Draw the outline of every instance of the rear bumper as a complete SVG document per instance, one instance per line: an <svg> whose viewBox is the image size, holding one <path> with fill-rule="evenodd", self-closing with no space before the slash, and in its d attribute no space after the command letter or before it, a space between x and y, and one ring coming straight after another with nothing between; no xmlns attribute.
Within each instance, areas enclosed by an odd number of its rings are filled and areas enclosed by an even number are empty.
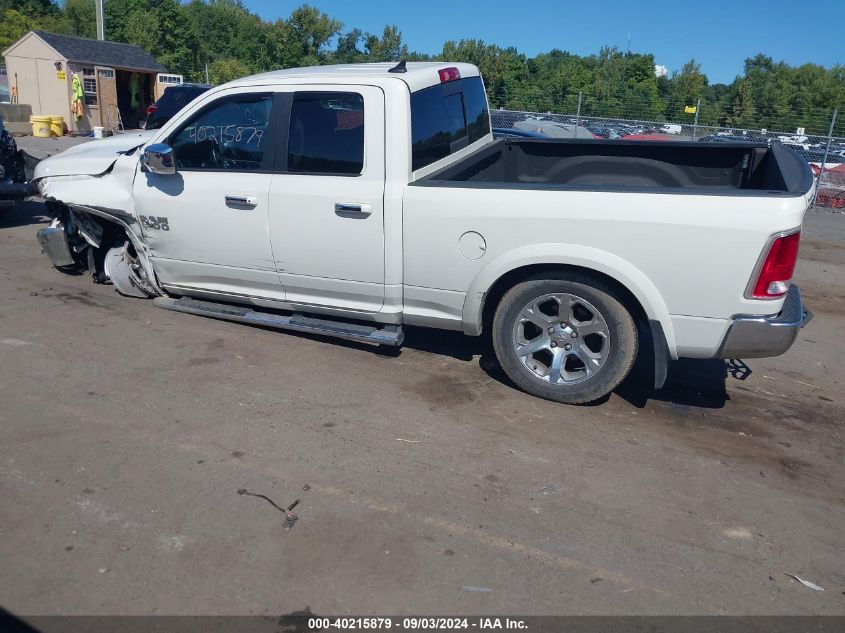
<svg viewBox="0 0 845 633"><path fill-rule="evenodd" d="M774 316L736 316L728 330L717 355L721 358L731 358L740 359L778 356L786 352L794 342L800 329L813 318L813 313L804 308L798 286L793 284L789 288L780 313Z"/></svg>

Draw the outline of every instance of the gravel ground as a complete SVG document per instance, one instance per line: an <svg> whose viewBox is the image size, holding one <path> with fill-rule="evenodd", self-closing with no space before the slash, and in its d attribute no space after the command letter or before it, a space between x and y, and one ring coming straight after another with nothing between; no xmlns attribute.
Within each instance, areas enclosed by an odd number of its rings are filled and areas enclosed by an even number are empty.
<svg viewBox="0 0 845 633"><path fill-rule="evenodd" d="M597 407L569 407L535 399L506 384L484 342L451 333L412 329L400 354L318 337L300 336L169 312L53 269L33 238L44 208L34 202L0 217L0 556L0 606L18 614L279 614L308 609L317 614L413 613L494 614L845 614L845 462L843 450L845 327L845 216L808 213L797 279L815 316L785 357L744 362L682 361L672 366L667 388L654 394L637 375ZM282 505L301 497L292 529L284 530L284 517L262 499L238 495L239 487L266 494ZM784 575L788 571L825 588L813 591Z"/></svg>

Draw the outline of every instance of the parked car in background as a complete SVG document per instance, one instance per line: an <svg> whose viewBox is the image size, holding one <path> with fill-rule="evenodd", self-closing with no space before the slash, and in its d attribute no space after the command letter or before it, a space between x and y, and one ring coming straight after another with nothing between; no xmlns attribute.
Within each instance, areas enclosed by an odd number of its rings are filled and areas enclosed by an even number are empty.
<svg viewBox="0 0 845 633"><path fill-rule="evenodd" d="M647 130L638 134L631 134L623 136L620 140L627 141L667 141L676 142L679 140L673 135L657 133L651 130Z"/></svg>
<svg viewBox="0 0 845 633"><path fill-rule="evenodd" d="M5 128L2 117L0 115L0 214L11 208L15 202L35 192L26 182L23 157L17 148L16 142Z"/></svg>
<svg viewBox="0 0 845 633"><path fill-rule="evenodd" d="M148 130L159 129L186 105L202 94L209 90L212 86L205 84L198 84L184 83L168 87L158 101L147 108L147 117L144 128Z"/></svg>
<svg viewBox="0 0 845 633"><path fill-rule="evenodd" d="M824 162L828 164L835 163L840 164L845 162L845 156L833 151L826 152L826 147L812 147L808 150L803 150L793 147L793 149L806 158L810 163L819 163Z"/></svg>
<svg viewBox="0 0 845 633"><path fill-rule="evenodd" d="M598 138L614 140L620 139L626 132L615 127L611 126L604 126L591 124L586 127Z"/></svg>
<svg viewBox="0 0 845 633"><path fill-rule="evenodd" d="M659 128L659 132L665 134L674 135L678 135L682 133L683 129L681 125L677 124L664 124Z"/></svg>
<svg viewBox="0 0 845 633"><path fill-rule="evenodd" d="M509 128L493 127L492 131L494 138L547 138L542 134L528 130L524 130L513 128Z"/></svg>
<svg viewBox="0 0 845 633"><path fill-rule="evenodd" d="M735 143L739 142L758 143L767 143L769 139L761 136L741 135L728 135L720 133L703 136L698 139L701 142Z"/></svg>
<svg viewBox="0 0 845 633"><path fill-rule="evenodd" d="M561 123L554 121L534 119L527 119L529 120L515 122L513 126L515 129L533 132L545 137L554 138L564 138L595 139L600 138L587 129L580 125Z"/></svg>
<svg viewBox="0 0 845 633"><path fill-rule="evenodd" d="M10 90L7 73L5 68L0 68L0 103L10 103L11 99Z"/></svg>
<svg viewBox="0 0 845 633"><path fill-rule="evenodd" d="M629 135L634 134L642 134L647 131L645 127L641 125L627 124L621 124L617 126L622 137Z"/></svg>

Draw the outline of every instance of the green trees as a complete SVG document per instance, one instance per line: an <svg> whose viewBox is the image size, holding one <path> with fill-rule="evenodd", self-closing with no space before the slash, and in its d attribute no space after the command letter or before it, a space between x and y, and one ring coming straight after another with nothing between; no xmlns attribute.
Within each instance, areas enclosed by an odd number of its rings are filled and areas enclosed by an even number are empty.
<svg viewBox="0 0 845 633"><path fill-rule="evenodd" d="M504 108L513 102L513 98L520 92L520 87L526 76L526 58L513 48L503 49L495 45L487 44L482 40L470 40L446 41L438 58L445 61L455 61L471 63L479 67L483 75L492 108Z"/></svg>
<svg viewBox="0 0 845 633"><path fill-rule="evenodd" d="M31 29L43 28L45 24L55 24L60 13L59 7L51 0L0 0L0 52L6 48Z"/></svg>
<svg viewBox="0 0 845 633"><path fill-rule="evenodd" d="M338 35L343 24L315 8L308 5L303 5L293 11L288 20L276 22L277 35L282 48L280 57L293 62L287 65L298 66L318 65L325 62L329 42Z"/></svg>
<svg viewBox="0 0 845 633"><path fill-rule="evenodd" d="M97 32L95 3L90 0L65 0L62 23L60 27L62 33L67 34L77 35L90 38L96 38Z"/></svg>
<svg viewBox="0 0 845 633"><path fill-rule="evenodd" d="M213 62L209 65L209 81L214 84L221 84L250 74L250 69L237 59L220 59Z"/></svg>
<svg viewBox="0 0 845 633"><path fill-rule="evenodd" d="M104 15L105 29L108 39L135 44L147 50L163 64L176 72L189 73L193 70L191 62L195 44L186 14L178 0L108 0L104 5Z"/></svg>
<svg viewBox="0 0 845 633"><path fill-rule="evenodd" d="M824 67L812 64L794 67L761 53L746 60L742 73L729 84L711 84L698 62L692 59L670 76L655 77L654 55L620 51L617 47L604 47L596 54L582 57L557 48L529 59L514 47L504 48L477 38L446 42L433 59L474 63L481 69L492 107L496 108L574 114L581 94L582 115L594 117L615 117L653 121L691 122L695 116L683 109L700 101L699 124L790 131L803 126L811 133L826 132L834 106L845 111L845 66ZM247 9L242 0L106 0L104 9L107 39L137 44L150 52L167 67L193 81L204 81L207 67L210 80L217 84L243 75L278 68L319 64L432 59L429 55L410 51L397 25L386 25L380 33L368 33L354 27L347 30L341 22L305 3L283 19L267 22ZM0 51L32 28L88 37L95 37L94 0L0 0Z"/></svg>
<svg viewBox="0 0 845 633"><path fill-rule="evenodd" d="M182 66L180 71L193 81L205 81L205 64L209 65L209 77L213 65L219 75L230 79L229 74L238 68L245 69L243 75L258 72L270 68L275 58L276 43L272 36L272 26L250 12L237 0L214 0L207 2L194 0L183 6L192 45L191 53ZM239 67L230 62L237 60Z"/></svg>
<svg viewBox="0 0 845 633"><path fill-rule="evenodd" d="M373 62L381 62L406 59L408 54L408 49L407 45L402 43L402 35L397 26L391 25L385 27L381 38L374 35L370 35L366 37L366 61Z"/></svg>
<svg viewBox="0 0 845 633"><path fill-rule="evenodd" d="M35 28L40 28L40 24L38 20L15 9L8 8L0 12L0 50L4 50L28 31Z"/></svg>
<svg viewBox="0 0 845 633"><path fill-rule="evenodd" d="M701 71L701 65L692 58L684 64L681 70L673 74L671 84L670 97L667 115L674 121L694 121L694 114L685 112L685 108L689 106L695 106L703 94L708 83L706 76Z"/></svg>

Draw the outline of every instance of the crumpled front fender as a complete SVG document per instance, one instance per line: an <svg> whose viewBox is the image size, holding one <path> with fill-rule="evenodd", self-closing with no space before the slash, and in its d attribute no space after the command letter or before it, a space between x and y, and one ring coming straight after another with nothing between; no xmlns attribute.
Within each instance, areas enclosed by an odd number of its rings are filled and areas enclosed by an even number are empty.
<svg viewBox="0 0 845 633"><path fill-rule="evenodd" d="M134 201L132 193L136 167L138 163L138 155L126 155L115 158L104 172L94 175L81 173L77 174L52 175L41 169L41 164L37 167L34 181L43 197L57 200L69 205L82 205L93 207L118 210L122 215L134 217ZM56 157L47 159L41 163L46 163L62 156L61 154Z"/></svg>

